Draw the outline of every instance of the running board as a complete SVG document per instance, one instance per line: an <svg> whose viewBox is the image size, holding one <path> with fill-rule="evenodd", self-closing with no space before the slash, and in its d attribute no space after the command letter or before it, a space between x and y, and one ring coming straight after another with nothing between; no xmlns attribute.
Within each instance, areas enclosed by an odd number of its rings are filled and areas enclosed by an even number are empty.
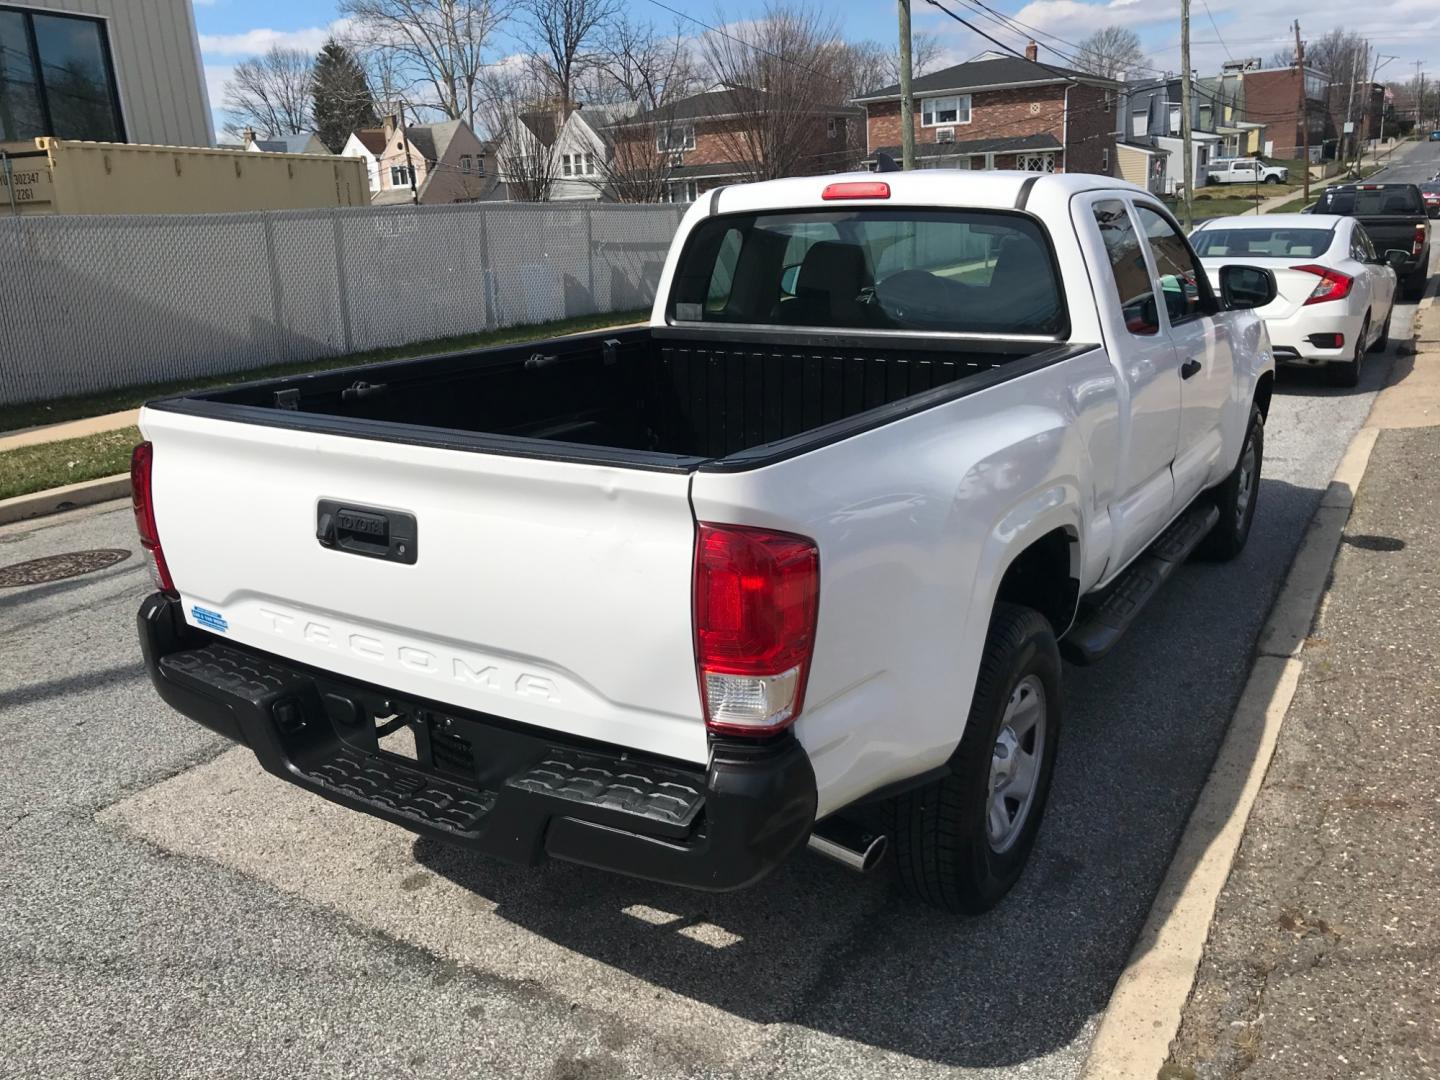
<svg viewBox="0 0 1440 1080"><path fill-rule="evenodd" d="M1218 510L1207 498L1195 503L1170 525L1163 534L1113 582L1095 603L1083 605L1074 626L1059 644L1065 660L1081 665L1095 664L1111 650L1177 567L1185 561L1220 519Z"/></svg>

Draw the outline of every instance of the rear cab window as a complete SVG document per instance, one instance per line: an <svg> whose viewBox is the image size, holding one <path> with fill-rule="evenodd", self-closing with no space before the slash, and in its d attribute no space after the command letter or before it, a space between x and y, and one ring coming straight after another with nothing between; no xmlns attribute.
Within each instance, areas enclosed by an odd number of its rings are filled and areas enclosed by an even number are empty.
<svg viewBox="0 0 1440 1080"><path fill-rule="evenodd" d="M1425 211L1419 189L1412 185L1392 185L1355 188L1345 190L1325 189L1315 208L1315 213L1362 216L1404 215L1423 216Z"/></svg>
<svg viewBox="0 0 1440 1080"><path fill-rule="evenodd" d="M690 234L679 260L666 310L672 323L1037 336L1061 339L1068 335L1068 319L1050 238L1032 217L1013 211L868 207L844 210L823 209L732 214L703 220Z"/></svg>

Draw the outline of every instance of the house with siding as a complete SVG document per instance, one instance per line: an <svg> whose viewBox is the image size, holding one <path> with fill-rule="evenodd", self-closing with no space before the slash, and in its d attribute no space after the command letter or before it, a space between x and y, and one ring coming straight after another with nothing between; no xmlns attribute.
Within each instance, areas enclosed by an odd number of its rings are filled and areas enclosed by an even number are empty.
<svg viewBox="0 0 1440 1080"><path fill-rule="evenodd" d="M918 166L979 169L1017 169L1040 172L1090 172L1113 176L1116 133L1114 110L1120 83L1081 72L1036 62L1038 47L1032 40L1024 57L988 52L971 61L918 77L911 83L915 107L915 151ZM881 153L900 158L900 88L893 84L854 99L866 112L866 163L873 163Z"/></svg>
<svg viewBox="0 0 1440 1080"><path fill-rule="evenodd" d="M610 127L639 111L637 102L613 104L587 105L578 102L563 119L557 108L542 107L527 110L514 117L497 143L495 154L502 182L508 186L510 198L523 201L592 201L611 198L607 182L611 145L607 134Z"/></svg>
<svg viewBox="0 0 1440 1080"><path fill-rule="evenodd" d="M1120 92L1117 113L1117 159L1121 161L1122 176L1134 172L1137 156L1143 159L1148 170L1146 186L1160 194L1174 194L1183 184L1182 85L1180 76L1126 82ZM1223 137L1214 130L1216 116L1221 114L1213 95L1202 92L1197 80L1191 80L1191 144L1192 190L1208 185L1210 163L1222 155ZM1156 162L1163 163L1163 171L1156 173Z"/></svg>
<svg viewBox="0 0 1440 1080"><path fill-rule="evenodd" d="M193 147L212 147L214 135L191 0L20 0L0 6L0 142L34 143L35 138L52 137L63 140Z"/></svg>
<svg viewBox="0 0 1440 1080"><path fill-rule="evenodd" d="M453 120L432 124L401 127L395 115L387 116L382 128L353 132L342 149L342 155L365 159L372 182L372 205L464 203L502 198L491 152L462 120Z"/></svg>

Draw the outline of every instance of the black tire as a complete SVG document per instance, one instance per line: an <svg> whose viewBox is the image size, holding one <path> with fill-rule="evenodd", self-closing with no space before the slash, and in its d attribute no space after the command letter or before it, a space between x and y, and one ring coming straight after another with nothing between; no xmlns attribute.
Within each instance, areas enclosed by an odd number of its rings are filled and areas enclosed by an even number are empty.
<svg viewBox="0 0 1440 1080"><path fill-rule="evenodd" d="M1427 274L1422 270L1405 279L1403 283L1403 298L1407 301L1418 301L1423 298L1428 280Z"/></svg>
<svg viewBox="0 0 1440 1080"><path fill-rule="evenodd" d="M1212 490L1211 496L1221 517L1196 550L1197 557L1210 561L1227 561L1236 557L1245 547L1258 503L1259 485L1263 460L1264 420L1258 407L1252 405L1245 439L1236 467L1223 483ZM1247 473L1247 456L1253 448L1253 456Z"/></svg>
<svg viewBox="0 0 1440 1080"><path fill-rule="evenodd" d="M1393 305L1392 312L1388 313L1385 321L1382 326L1380 333L1375 342L1368 351L1371 353L1383 353L1388 346L1391 323L1393 316Z"/></svg>
<svg viewBox="0 0 1440 1080"><path fill-rule="evenodd" d="M896 797L894 811L894 835L897 870L903 888L916 898L952 913L978 914L996 905L1020 877L1035 841L1051 783L1062 709L1059 653L1051 624L1035 610L1003 602L995 604L963 735L950 764L950 775L921 789ZM1016 812L1016 830L998 852L992 844L987 826L992 765L1011 698L1038 685L1044 694L1038 708L1044 723L1031 730L1031 746L1040 750L1032 796Z"/></svg>
<svg viewBox="0 0 1440 1080"><path fill-rule="evenodd" d="M1265 178L1265 183L1270 184L1276 184L1280 183L1279 177L1273 174L1271 174Z"/></svg>
<svg viewBox="0 0 1440 1080"><path fill-rule="evenodd" d="M1370 320L1367 314L1354 348L1352 357L1349 361L1331 362L1325 366L1325 376L1331 385L1346 388L1353 388L1359 385L1363 358L1366 352L1365 342L1369 333Z"/></svg>

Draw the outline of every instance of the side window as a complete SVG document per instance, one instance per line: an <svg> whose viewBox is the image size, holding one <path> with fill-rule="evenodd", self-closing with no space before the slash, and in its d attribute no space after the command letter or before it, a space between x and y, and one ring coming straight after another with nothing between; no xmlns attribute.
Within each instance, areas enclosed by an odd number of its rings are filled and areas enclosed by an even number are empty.
<svg viewBox="0 0 1440 1080"><path fill-rule="evenodd" d="M1354 237L1362 253L1360 257L1363 261L1373 261L1379 256L1367 231L1357 222L1354 227Z"/></svg>
<svg viewBox="0 0 1440 1080"><path fill-rule="evenodd" d="M713 313L723 311L728 304L734 281L735 268L738 261L743 239L739 229L729 229L721 242L707 290L706 310Z"/></svg>
<svg viewBox="0 0 1440 1080"><path fill-rule="evenodd" d="M1158 313L1153 286L1143 253L1138 234L1123 202L1116 200L1107 200L1095 203L1093 213L1109 259L1116 297L1122 309L1127 328L1135 335L1155 335L1159 330Z"/></svg>
<svg viewBox="0 0 1440 1080"><path fill-rule="evenodd" d="M1213 313L1218 309L1210 292L1207 278L1193 257L1181 233L1161 214L1143 205L1136 204L1136 213L1141 226L1144 230L1154 257L1161 290L1172 326Z"/></svg>

